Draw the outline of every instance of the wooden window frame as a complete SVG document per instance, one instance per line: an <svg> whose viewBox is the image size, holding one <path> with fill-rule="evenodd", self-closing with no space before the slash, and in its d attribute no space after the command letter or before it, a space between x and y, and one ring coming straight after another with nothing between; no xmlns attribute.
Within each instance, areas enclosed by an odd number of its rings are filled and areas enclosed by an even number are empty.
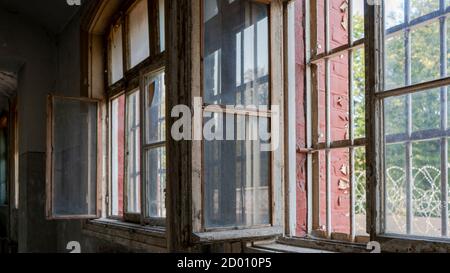
<svg viewBox="0 0 450 273"><path fill-rule="evenodd" d="M366 126L368 139L367 150L367 160L369 191L368 196L369 211L368 218L370 225L371 239L380 243L382 251L424 252L438 252L450 250L450 240L446 238L440 238L409 235L386 234L384 226L385 217L384 198L385 177L384 168L384 154L385 140L383 124L384 117L383 100L386 98L404 95L410 95L414 93L440 87L445 89L450 83L450 77L446 77L429 81L388 90L384 90L384 39L385 35L384 26L383 5L374 5L368 7L365 20L365 26L368 41L366 45L366 95L368 99L366 102L367 118L370 122ZM444 1L440 1L440 9L436 12L412 20L423 24L422 20L427 21L437 13L442 12ZM446 22L439 18L441 31ZM398 27L402 29L409 28L407 23ZM448 233L448 226L441 231ZM442 176L447 177L448 173L444 171ZM444 208L445 213L448 213L448 208ZM448 218L441 222L446 224ZM447 186L442 185L444 190ZM449 11L446 6L444 10ZM441 76L443 72L441 68Z"/></svg>
<svg viewBox="0 0 450 273"><path fill-rule="evenodd" d="M129 44L128 19L128 13L140 0L128 0L122 4L110 21L108 31L117 22L121 22L122 28L123 56L123 78L119 80L114 84L110 84L111 72L109 67L111 55L109 49L108 36L104 41L104 46L107 50L105 66L108 74L105 81L105 87L108 106L108 117L111 117L111 101L121 95L125 95L125 129L128 121L128 96L139 90L139 99L140 137L139 149L140 155L140 176L141 208L139 213L128 213L127 183L128 164L126 156L124 162L124 179L123 183L124 187L123 194L123 217L118 217L111 214L112 203L110 191L112 185L111 172L108 172L107 195L107 218L146 225L157 226L165 226L166 218L156 218L146 217L146 208L145 185L144 181L145 177L145 167L143 159L144 143L144 138L145 115L143 110L144 104L144 76L158 74L165 70L166 52L160 52L160 34L158 0L142 0L147 1L148 9L149 35L149 47L150 55L141 62L133 67L130 67ZM108 138L108 169L111 169L111 118L108 118L108 131L110 135ZM125 131L125 155L127 150L128 136Z"/></svg>
<svg viewBox="0 0 450 273"><path fill-rule="evenodd" d="M46 163L46 218L49 220L59 220L82 219L96 219L101 217L102 205L101 207L102 193L102 187L100 182L102 173L100 168L102 160L101 153L102 155L102 133L101 128L97 127L97 161L96 159L97 168L96 181L91 182L96 184L96 214L94 215L85 214L79 215L70 215L56 216L53 212L53 203L54 195L53 191L54 185L54 151L53 147L54 141L54 110L54 99L62 99L82 102L97 103L97 126L101 124L101 115L100 100L80 97L69 97L65 96L49 95L47 99L47 140Z"/></svg>
<svg viewBox="0 0 450 273"><path fill-rule="evenodd" d="M206 229L204 225L204 200L202 190L204 186L203 175L203 141L192 141L191 145L192 153L192 186L191 190L192 210L191 226L193 235L191 239L192 243L203 243L250 238L269 237L283 234L284 218L283 214L284 204L283 198L284 182L283 166L284 162L283 154L284 134L280 132L279 149L271 154L271 177L269 185L270 215L270 224L262 227L222 228ZM270 1L254 1L268 5L269 23L269 91L271 105L280 105L279 125L283 128L284 89L283 74L283 46L282 42L283 36L283 1L278 0ZM191 58L199 60L193 64L201 69L194 69L192 77L202 83L203 75L203 51L203 0L197 0L193 5L193 19L194 36L198 38L193 41L193 52ZM203 84L193 86L191 97L203 97ZM258 115L267 116L272 116L271 110ZM217 104L217 112L223 113L223 108ZM233 114L243 113L238 111L227 111ZM273 117L270 122L278 122ZM251 111L245 110L249 115ZM203 109L209 105L203 105Z"/></svg>

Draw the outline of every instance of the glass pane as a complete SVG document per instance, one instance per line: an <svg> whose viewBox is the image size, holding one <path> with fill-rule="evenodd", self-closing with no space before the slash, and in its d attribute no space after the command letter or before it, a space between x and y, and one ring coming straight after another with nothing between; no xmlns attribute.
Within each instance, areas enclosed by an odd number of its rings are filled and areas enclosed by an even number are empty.
<svg viewBox="0 0 450 273"><path fill-rule="evenodd" d="M156 142L160 142L165 140L165 132L166 128L165 123L165 89L164 80L165 74L163 73L155 77L147 77L145 81L146 81L145 90L145 104L146 126L146 144L151 144Z"/></svg>
<svg viewBox="0 0 450 273"><path fill-rule="evenodd" d="M352 37L353 41L355 41L364 38L364 0L353 0L352 3L352 17L351 17L353 29Z"/></svg>
<svg viewBox="0 0 450 273"><path fill-rule="evenodd" d="M384 114L385 118L384 123L384 128L386 136L394 135L399 134L405 134L407 131L407 118L406 97L393 97L391 98L385 99L384 104Z"/></svg>
<svg viewBox="0 0 450 273"><path fill-rule="evenodd" d="M110 69L109 67L110 73L110 84L113 84L122 79L123 75L123 52L122 29L122 24L117 24L112 27L109 39L109 61Z"/></svg>
<svg viewBox="0 0 450 273"><path fill-rule="evenodd" d="M440 25L439 20L433 19L412 27L397 28L387 29L385 37L385 90L401 87L410 84L416 84L441 78L440 63L440 39ZM427 1L418 1L422 3Z"/></svg>
<svg viewBox="0 0 450 273"><path fill-rule="evenodd" d="M399 32L401 33L393 35L387 37L385 41L385 87L386 90L395 88L400 87L405 85L405 53L404 32Z"/></svg>
<svg viewBox="0 0 450 273"><path fill-rule="evenodd" d="M385 193L386 205L386 220L385 229L386 233L402 234L406 234L406 149L404 144L388 144L385 149L385 178L386 188Z"/></svg>
<svg viewBox="0 0 450 273"><path fill-rule="evenodd" d="M125 94L112 101L111 106L111 195L110 199L111 205L111 215L122 217L123 215L123 190L125 157Z"/></svg>
<svg viewBox="0 0 450 273"><path fill-rule="evenodd" d="M440 5L440 0L410 0L410 13L411 11L410 19L412 20L414 19L438 10Z"/></svg>
<svg viewBox="0 0 450 273"><path fill-rule="evenodd" d="M411 80L413 84L436 79L440 77L440 52L439 21L435 21L423 27L419 27L411 30Z"/></svg>
<svg viewBox="0 0 450 273"><path fill-rule="evenodd" d="M421 132L426 134L425 130L435 130L440 129L441 123L441 104L440 89L433 89L426 91L418 92L410 95L411 105L411 133ZM385 109L385 131L388 140L395 135L407 133L408 107L408 96L404 95L405 96L394 97L386 99L384 107Z"/></svg>
<svg viewBox="0 0 450 273"><path fill-rule="evenodd" d="M54 98L53 111L53 201L53 216L95 216L97 212L96 204L97 194L97 103L61 98Z"/></svg>
<svg viewBox="0 0 450 273"><path fill-rule="evenodd" d="M243 116L235 117L234 121L236 132L242 127L249 140L215 140L215 139L225 139L222 133L228 131L222 114L209 113L210 117L205 118L205 128L211 128L211 133L219 137L211 138L211 134L205 134L205 138L214 140L204 140L204 196L205 224L206 228L231 227L250 227L270 224L270 171L271 153L263 151L262 146L264 142L257 137L251 139L256 129L266 127L268 122L266 118L247 117Z"/></svg>
<svg viewBox="0 0 450 273"><path fill-rule="evenodd" d="M239 0L235 1L218 0L217 5L208 0L204 0L205 14L204 33L204 102L210 104L256 106L269 104L269 28L268 9L267 5L250 1Z"/></svg>
<svg viewBox="0 0 450 273"><path fill-rule="evenodd" d="M141 207L140 164L140 104L139 91L137 91L127 97L127 132L126 130L127 138L127 212L132 213L140 213Z"/></svg>
<svg viewBox="0 0 450 273"><path fill-rule="evenodd" d="M366 152L365 147L361 147L354 150L354 172L355 190L354 188L355 196L355 229L356 235L367 236L367 220L366 191Z"/></svg>
<svg viewBox="0 0 450 273"><path fill-rule="evenodd" d="M404 4L405 6L404 0L385 0L384 2L385 16L384 15L385 21L385 29L389 29L393 27L404 23L405 14L404 11L405 9Z"/></svg>
<svg viewBox="0 0 450 273"><path fill-rule="evenodd" d="M433 90L416 93L411 95L412 105L412 127L413 132L426 130L431 129L440 129L440 113L441 109L440 92L439 88Z"/></svg>
<svg viewBox="0 0 450 273"><path fill-rule="evenodd" d="M439 237L442 235L441 228L441 201L440 156L440 140L433 140L431 141L416 142L412 144L413 155L412 162L413 188L412 192L413 198L412 202L413 206L412 235Z"/></svg>
<svg viewBox="0 0 450 273"><path fill-rule="evenodd" d="M165 0L159 0L158 5L159 3L159 10L158 8L159 14L159 30L160 38L159 36L160 44L160 50L161 52L165 51Z"/></svg>
<svg viewBox="0 0 450 273"><path fill-rule="evenodd" d="M353 52L352 69L353 103L354 111L353 115L354 129L354 138L365 138L365 74L365 60L364 49L359 49L354 51Z"/></svg>
<svg viewBox="0 0 450 273"><path fill-rule="evenodd" d="M146 151L146 174L147 196L148 199L147 204L147 212L149 217L163 218L166 217L165 201L166 179L166 149L163 147L157 148Z"/></svg>
<svg viewBox="0 0 450 273"><path fill-rule="evenodd" d="M147 0L139 0L135 6L131 10L128 15L129 44L130 68L134 67L142 61L146 59L150 55L149 42L149 30L148 9Z"/></svg>

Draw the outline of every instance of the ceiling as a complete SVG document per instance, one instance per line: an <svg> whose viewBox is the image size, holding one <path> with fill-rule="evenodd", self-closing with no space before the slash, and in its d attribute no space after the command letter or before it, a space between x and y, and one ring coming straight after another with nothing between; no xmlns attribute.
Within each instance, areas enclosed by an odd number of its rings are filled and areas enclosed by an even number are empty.
<svg viewBox="0 0 450 273"><path fill-rule="evenodd" d="M9 12L29 17L33 21L41 25L49 31L55 34L59 34L64 28L78 10L80 6L73 5L69 5L68 2L77 2L73 0L0 0L0 8L2 8Z"/></svg>

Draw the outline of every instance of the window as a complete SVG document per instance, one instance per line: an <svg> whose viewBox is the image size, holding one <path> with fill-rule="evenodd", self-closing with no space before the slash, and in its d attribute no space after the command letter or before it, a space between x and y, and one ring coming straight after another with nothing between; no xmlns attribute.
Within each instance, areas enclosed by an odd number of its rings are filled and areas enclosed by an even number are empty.
<svg viewBox="0 0 450 273"><path fill-rule="evenodd" d="M129 45L128 52L127 51L129 65L127 67L132 68L145 59L150 55L149 25L148 12L148 0L138 0L134 5L128 12L127 21L128 45Z"/></svg>
<svg viewBox="0 0 450 273"><path fill-rule="evenodd" d="M380 234L445 238L449 236L448 206L449 202L448 173L449 169L448 128L448 56L449 10L445 1L398 1L384 1L384 88L376 98L382 101L383 109L382 113L384 142L383 146L384 162L382 199L383 203Z"/></svg>
<svg viewBox="0 0 450 273"><path fill-rule="evenodd" d="M98 102L87 99L58 97L50 96L48 106L48 131L47 172L47 197L47 218L52 219L85 218L98 218L100 214L100 208L98 203L99 189L97 185L98 175L98 142L99 136L97 130L99 118Z"/></svg>
<svg viewBox="0 0 450 273"><path fill-rule="evenodd" d="M367 237L366 219L365 146L366 141L365 122L365 103L364 4L364 0L339 1L335 0L309 0L306 4L309 24L307 42L307 77L306 140L299 152L306 159L308 199L307 215L311 215L303 229L300 224L296 235L301 236L306 234L322 238L349 241L353 242L362 237ZM303 206L299 202L296 206Z"/></svg>
<svg viewBox="0 0 450 273"><path fill-rule="evenodd" d="M110 160L111 158L110 183L110 216L123 217L123 195L125 172L124 168L125 164L124 152L125 146L125 95L121 95L110 102L111 108L110 139L111 145Z"/></svg>
<svg viewBox="0 0 450 273"><path fill-rule="evenodd" d="M146 205L146 217L151 218L166 218L165 202L166 178L166 124L165 115L166 111L165 102L165 74L161 73L155 76L148 75L144 78L145 88L144 100L145 122L145 140L143 148L144 157L145 175Z"/></svg>
<svg viewBox="0 0 450 273"><path fill-rule="evenodd" d="M109 160L108 217L119 220L156 225L164 225L166 216L165 205L166 168L165 141L165 80L164 67L165 63L164 40L164 0L139 0L124 8L123 16L115 20L127 24L113 24L110 28L110 37L107 41L110 54L108 65L109 74L115 75L106 88L109 98ZM127 41L126 46L120 46L122 37ZM123 65L125 59L127 66Z"/></svg>
<svg viewBox="0 0 450 273"><path fill-rule="evenodd" d="M49 97L48 113L47 176L47 214L49 219L93 219L103 217L136 223L163 226L165 222L166 213L165 208L166 167L165 150L165 85L164 81L165 49L165 0L137 0L127 1L120 5L112 4L110 10L115 12L110 19L102 18L96 34L103 33L102 39L95 38L91 45L96 46L95 53L105 52L107 56L102 65L98 64L100 57L96 55L89 70L96 79L101 78L98 74L106 70L107 77L103 88L95 84L89 84L97 90L90 90L90 96L101 97L101 101L85 98L69 98L54 96ZM107 178L106 191L102 185L103 177ZM100 95L97 89L106 91ZM102 201L107 206L102 208Z"/></svg>
<svg viewBox="0 0 450 273"><path fill-rule="evenodd" d="M264 146L273 144L273 137L263 137L264 133L269 133L274 121L279 122L273 105L278 105L282 91L275 94L270 91L271 81L276 77L271 74L271 65L278 66L270 62L271 56L269 49L271 45L271 24L280 23L269 18L271 4L265 4L258 1L234 1L220 0L216 1L204 0L202 25L203 31L203 120L204 136L202 154L202 206L203 212L202 231L267 227L279 224L273 217L274 211L270 204L275 199L273 188L281 186L277 161L279 151L265 150Z"/></svg>

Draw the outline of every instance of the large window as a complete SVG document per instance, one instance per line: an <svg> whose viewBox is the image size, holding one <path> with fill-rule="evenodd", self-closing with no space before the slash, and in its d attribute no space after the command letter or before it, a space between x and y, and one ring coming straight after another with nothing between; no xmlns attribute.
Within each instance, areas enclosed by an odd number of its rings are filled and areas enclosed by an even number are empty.
<svg viewBox="0 0 450 273"><path fill-rule="evenodd" d="M448 126L448 71L449 60L448 56L449 10L446 1L433 0L407 1L384 1L384 89L376 96L383 102L384 168L383 201L382 228L381 233L412 236L437 237L448 237L449 233L448 209L449 201L449 186L448 173L449 169Z"/></svg>
<svg viewBox="0 0 450 273"><path fill-rule="evenodd" d="M273 223L273 208L271 204L273 200L274 175L278 172L273 166L275 152L263 148L275 140L263 136L270 132L271 124L275 118L271 88L270 38L271 21L269 16L271 4L265 4L260 1L251 1L203 0L203 117L204 137L202 153L203 193L202 201L203 215L202 228L206 230L237 228L270 227Z"/></svg>
<svg viewBox="0 0 450 273"><path fill-rule="evenodd" d="M108 42L108 61L109 83L107 87L109 98L109 159L108 216L112 218L135 222L163 225L165 216L166 155L165 148L165 114L164 37L164 1L158 0L137 0L125 9L124 16L117 19L110 29Z"/></svg>
<svg viewBox="0 0 450 273"><path fill-rule="evenodd" d="M306 234L322 238L354 241L367 236L366 225L366 204L365 123L365 103L364 0L341 1L337 0L308 0L305 20L309 21L307 33L307 71L306 124L306 140L303 147L299 148L300 156L306 158L308 199L306 226L301 226L302 215L298 215L298 236Z"/></svg>

